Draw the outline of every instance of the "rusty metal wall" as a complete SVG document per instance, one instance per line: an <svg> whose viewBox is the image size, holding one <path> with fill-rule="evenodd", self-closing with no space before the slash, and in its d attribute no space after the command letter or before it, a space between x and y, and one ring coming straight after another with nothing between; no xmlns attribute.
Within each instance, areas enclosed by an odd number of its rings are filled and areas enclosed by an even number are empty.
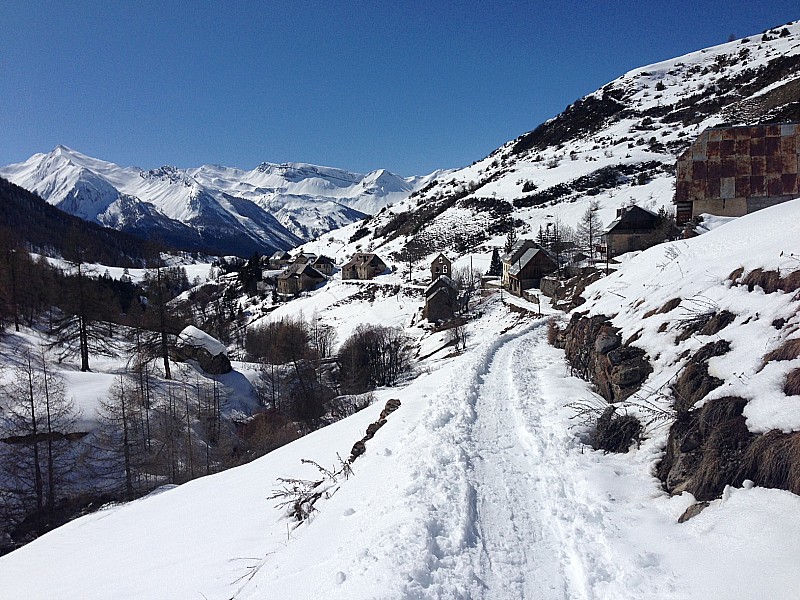
<svg viewBox="0 0 800 600"><path fill-rule="evenodd" d="M800 167L800 123L714 128L703 131L691 147L678 157L675 204L694 203L703 207L728 205L726 213L730 210L729 206L762 207L800 196L800 183L797 178ZM699 214L693 207L692 215Z"/></svg>

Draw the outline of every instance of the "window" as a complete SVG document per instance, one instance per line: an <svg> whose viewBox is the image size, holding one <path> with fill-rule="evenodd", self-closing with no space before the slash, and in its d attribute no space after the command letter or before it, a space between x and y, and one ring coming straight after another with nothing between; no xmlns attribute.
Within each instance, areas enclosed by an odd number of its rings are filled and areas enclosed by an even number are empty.
<svg viewBox="0 0 800 600"><path fill-rule="evenodd" d="M438 260L439 263L443 263L444 261L443 257L441 255Z"/></svg>
<svg viewBox="0 0 800 600"><path fill-rule="evenodd" d="M442 269L442 271L443 273L447 273L447 266L443 266Z"/></svg>

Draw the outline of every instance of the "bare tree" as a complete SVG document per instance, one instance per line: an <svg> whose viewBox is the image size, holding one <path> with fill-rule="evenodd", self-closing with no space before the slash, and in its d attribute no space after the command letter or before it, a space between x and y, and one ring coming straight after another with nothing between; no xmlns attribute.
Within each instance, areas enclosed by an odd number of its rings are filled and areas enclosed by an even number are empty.
<svg viewBox="0 0 800 600"><path fill-rule="evenodd" d="M596 246L602 234L603 224L598 215L599 205L598 201L591 201L589 205L579 221L576 232L577 237L579 244L587 253L594 260L596 253Z"/></svg>
<svg viewBox="0 0 800 600"><path fill-rule="evenodd" d="M75 464L75 453L70 443L78 415L75 410L73 401L66 397L63 379L51 370L43 352L40 358L25 352L10 381L3 390L7 403L0 422L7 452L3 457L2 466L8 480L21 503L39 511L46 509L49 513L54 510L57 498Z"/></svg>
<svg viewBox="0 0 800 600"><path fill-rule="evenodd" d="M103 468L99 476L117 481L121 474L123 480L122 485L126 500L133 500L142 489L142 481L147 479L144 470L147 460L147 445L145 423L141 414L145 409L138 395L137 381L119 375L110 390L108 398L100 400L99 414L100 430L98 437L99 462L103 463Z"/></svg>

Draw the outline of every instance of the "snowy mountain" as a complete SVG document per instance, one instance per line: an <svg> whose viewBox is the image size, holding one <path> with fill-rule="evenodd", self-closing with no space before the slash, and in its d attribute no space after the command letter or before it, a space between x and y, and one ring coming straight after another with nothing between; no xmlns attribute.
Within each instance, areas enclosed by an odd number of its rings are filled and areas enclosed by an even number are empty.
<svg viewBox="0 0 800 600"><path fill-rule="evenodd" d="M59 145L51 153L34 155L25 162L1 168L0 175L40 195L50 203L81 218L144 237L156 236L180 248L213 250L218 253L248 255L257 250L266 254L277 248L286 249L331 230L361 219L391 203L402 199L435 176L404 179L382 170L365 175L305 164L263 164L251 171L215 166L183 169L167 166L147 171L134 167L123 167L87 156Z"/></svg>

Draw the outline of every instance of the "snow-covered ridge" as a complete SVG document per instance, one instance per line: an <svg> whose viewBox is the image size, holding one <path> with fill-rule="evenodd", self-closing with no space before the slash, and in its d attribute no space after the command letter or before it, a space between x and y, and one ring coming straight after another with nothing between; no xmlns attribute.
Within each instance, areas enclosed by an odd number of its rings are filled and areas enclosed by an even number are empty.
<svg viewBox="0 0 800 600"><path fill-rule="evenodd" d="M382 170L363 175L332 168L296 163L278 165L263 163L251 171L214 165L183 169L168 165L152 170L121 166L88 156L59 144L51 153L34 155L26 161L0 168L0 175L40 195L50 203L87 220L140 234L159 232L172 243L188 238L184 227L194 229L198 245L219 246L220 237L228 241L216 250L241 254L278 248L285 249L375 213L387 205L401 200L436 176L403 178ZM147 213L147 221L137 217Z"/></svg>

